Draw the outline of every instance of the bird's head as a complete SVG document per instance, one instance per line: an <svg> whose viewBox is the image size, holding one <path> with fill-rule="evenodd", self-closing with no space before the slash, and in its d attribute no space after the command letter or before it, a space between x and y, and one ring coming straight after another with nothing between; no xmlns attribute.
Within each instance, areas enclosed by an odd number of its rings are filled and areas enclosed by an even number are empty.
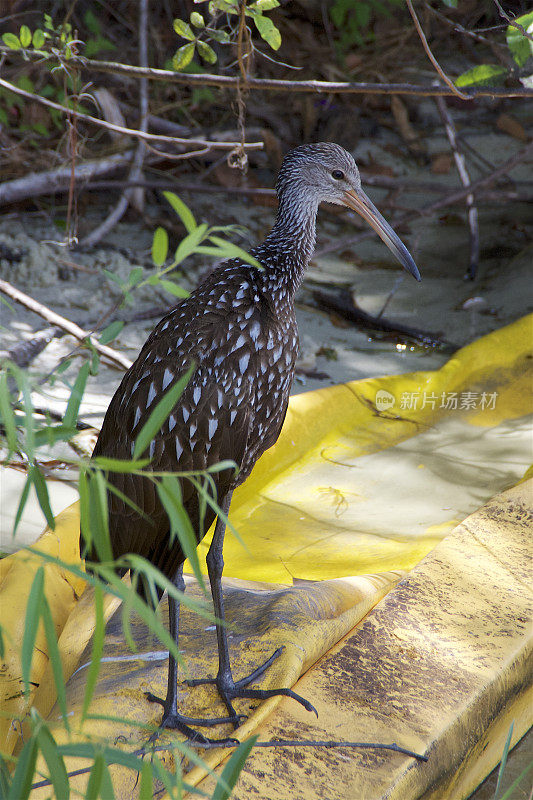
<svg viewBox="0 0 533 800"><path fill-rule="evenodd" d="M363 191L358 168L352 156L342 146L332 143L317 143L300 146L287 153L279 173L276 188L280 200L284 195L295 196L307 195L317 203L328 202L346 206L355 211L372 227L406 270L420 282L420 273L411 255L396 233Z"/></svg>

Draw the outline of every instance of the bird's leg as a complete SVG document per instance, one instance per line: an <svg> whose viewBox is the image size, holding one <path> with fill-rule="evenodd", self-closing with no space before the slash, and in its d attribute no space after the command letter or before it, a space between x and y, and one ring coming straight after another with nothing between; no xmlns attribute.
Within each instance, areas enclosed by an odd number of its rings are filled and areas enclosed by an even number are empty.
<svg viewBox="0 0 533 800"><path fill-rule="evenodd" d="M192 718L181 715L177 710L177 663L173 654L169 653L167 692L165 700L148 692L145 696L149 701L158 703L163 706L163 717L159 727L178 729L191 740L201 744L211 743L216 740L209 739L189 726L194 725L205 727L211 727L230 722L234 723L234 716L209 719ZM180 603L169 595L169 632L178 647ZM185 587L183 576L183 565L180 565L173 581L174 586L180 591L184 593Z"/></svg>
<svg viewBox="0 0 533 800"><path fill-rule="evenodd" d="M239 718L231 701L238 697L261 700L280 695L291 697L299 702L308 710L318 715L312 704L288 688L265 690L247 689L246 687L258 679L281 653L283 648L279 648L261 665L248 676L238 681L234 681L231 669L225 619L224 602L222 590L223 554L223 545L226 526L224 520L218 517L212 542L206 560L213 600L215 614L217 618L216 629L219 660L219 666L216 678L186 680L187 685L194 686L207 683L215 683L235 726L239 726ZM228 517L232 493L228 491L220 506L225 516Z"/></svg>

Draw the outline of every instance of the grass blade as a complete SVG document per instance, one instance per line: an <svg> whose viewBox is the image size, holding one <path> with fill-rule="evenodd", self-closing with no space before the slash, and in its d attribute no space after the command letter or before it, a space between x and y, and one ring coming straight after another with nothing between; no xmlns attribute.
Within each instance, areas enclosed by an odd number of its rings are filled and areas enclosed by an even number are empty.
<svg viewBox="0 0 533 800"><path fill-rule="evenodd" d="M141 771L140 780L139 800L152 800L153 796L153 770L150 762L146 761Z"/></svg>
<svg viewBox="0 0 533 800"><path fill-rule="evenodd" d="M44 569L41 565L38 569L33 580L26 606L26 611L21 653L22 678L24 686L24 692L27 697L30 690L30 680L31 668L38 626L40 618L43 599L44 581Z"/></svg>
<svg viewBox="0 0 533 800"><path fill-rule="evenodd" d="M43 724L38 733L37 738L37 742L46 762L50 775L50 779L54 789L54 796L55 800L69 800L70 792L69 781L63 757L58 753L56 744L48 728Z"/></svg>
<svg viewBox="0 0 533 800"><path fill-rule="evenodd" d="M3 423L9 451L8 456L17 451L18 446L17 437L17 432L15 418L11 404L11 400L7 380L6 372L0 373L0 419Z"/></svg>
<svg viewBox="0 0 533 800"><path fill-rule="evenodd" d="M252 736L251 738L241 743L234 752L222 771L221 778L225 784L217 783L214 791L211 800L227 800L229 797L237 781L244 764L257 740L258 736Z"/></svg>
<svg viewBox="0 0 533 800"><path fill-rule="evenodd" d="M35 487L39 505L51 530L55 530L55 519L51 508L47 484L39 468L34 464L32 464L29 469L29 475Z"/></svg>
<svg viewBox="0 0 533 800"><path fill-rule="evenodd" d="M30 794L32 781L34 773L38 749L36 739L32 736L24 746L20 754L7 798L7 800L27 800Z"/></svg>
<svg viewBox="0 0 533 800"><path fill-rule="evenodd" d="M533 761L530 762L515 780L502 796L500 800L513 800L516 796L515 791L527 775L533 768Z"/></svg>
<svg viewBox="0 0 533 800"><path fill-rule="evenodd" d="M30 474L28 473L25 484L21 493L19 503L15 517L13 528L13 537L15 537L29 494L32 484L32 480Z"/></svg>
<svg viewBox="0 0 533 800"><path fill-rule="evenodd" d="M169 475L164 477L157 484L157 491L169 518L170 526L171 541L177 538L185 555L192 567L195 577L205 594L206 590L197 552L198 542L188 515L182 503L181 488L178 479L174 476Z"/></svg>
<svg viewBox="0 0 533 800"><path fill-rule="evenodd" d="M498 778L494 796L494 800L498 800L499 794L503 780L503 776L506 764L513 732L514 724L514 720L510 726L507 738L503 750L502 757L498 774Z"/></svg>
<svg viewBox="0 0 533 800"><path fill-rule="evenodd" d="M90 372L90 364L86 361L80 369L69 398L63 421L63 425L68 428L75 428L77 421L79 409L85 390L86 383Z"/></svg>
<svg viewBox="0 0 533 800"><path fill-rule="evenodd" d="M173 385L169 389L157 404L139 433L135 443L133 458L136 459L143 454L154 437L160 430L164 423L168 418L191 377L196 366L193 362L186 373Z"/></svg>
<svg viewBox="0 0 533 800"><path fill-rule="evenodd" d="M99 674L103 652L104 642L104 625L103 594L102 587L98 584L95 588L95 629L94 629L91 659L86 682L86 686L82 711L82 723L85 721Z"/></svg>
<svg viewBox="0 0 533 800"><path fill-rule="evenodd" d="M93 766L90 773L85 796L85 800L97 800L97 799L101 792L102 783L105 764L102 754L99 753L95 755Z"/></svg>
<svg viewBox="0 0 533 800"><path fill-rule="evenodd" d="M70 730L68 719L65 684L61 659L59 651L54 623L48 602L43 594L41 610L48 647L48 655L50 662L56 688L57 698L66 730Z"/></svg>

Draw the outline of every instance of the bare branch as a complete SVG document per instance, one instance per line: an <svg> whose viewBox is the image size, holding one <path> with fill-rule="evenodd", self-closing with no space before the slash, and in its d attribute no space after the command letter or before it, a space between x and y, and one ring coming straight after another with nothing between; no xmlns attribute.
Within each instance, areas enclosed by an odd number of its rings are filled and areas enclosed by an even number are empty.
<svg viewBox="0 0 533 800"><path fill-rule="evenodd" d="M312 80L304 81L291 81L275 79L261 79L248 77L247 88L259 91L278 91L311 93L362 94L397 94L434 97L457 95L457 90L445 86L429 86L401 83L333 82ZM172 71L153 68L143 68L119 63L80 58L81 65L87 70L124 75L139 79L145 77L149 79L190 86L207 85L217 86L221 88L235 89L238 85L240 77L230 77L206 73L200 74L179 73ZM533 89L524 87L508 88L486 87L471 88L468 93L464 93L467 100L479 97L499 97L503 98L522 97L533 97ZM42 60L55 60L54 55L38 56L30 51L23 51L27 57ZM0 45L0 53L4 52L12 56L14 51ZM259 149L257 143L253 145L247 144L247 149ZM198 144L197 140L181 140L185 143ZM122 130L118 127L118 132L131 133L128 129ZM96 124L102 124L102 121L96 120ZM75 62L73 57L69 63ZM10 83L6 88L12 88ZM172 138L173 142L180 141ZM63 111L63 106L58 109Z"/></svg>
<svg viewBox="0 0 533 800"><path fill-rule="evenodd" d="M119 126L98 118L80 112L76 112L77 119L81 119L104 128L123 134L147 141L164 142L172 145L199 146L210 149L229 150L241 145L239 142L221 142L196 139L187 139L153 134ZM28 99L59 111L65 114L71 114L73 110L35 94L28 92L5 80L0 77L0 85L12 92ZM257 150L263 148L263 142L245 143L246 150ZM148 77L142 74L138 77Z"/></svg>
<svg viewBox="0 0 533 800"><path fill-rule="evenodd" d="M507 21L509 25L520 31L524 37L528 38L529 40L533 42L533 35L528 32L522 25L518 23L512 18L506 12L498 1L499 0L493 0L496 6L501 17Z"/></svg>
<svg viewBox="0 0 533 800"><path fill-rule="evenodd" d="M72 169L68 166L38 173L31 173L23 177L0 184L0 206L20 201L28 198L64 191L68 186ZM126 166L131 163L133 150L124 153L113 155L103 159L91 160L75 166L75 181L80 182L107 175Z"/></svg>
<svg viewBox="0 0 533 800"><path fill-rule="evenodd" d="M445 129L453 154L459 176L464 187L471 188L471 180L466 165L465 157L459 148L455 126L446 105L444 98L436 98L436 104L444 125ZM474 195L470 193L466 195L465 201L468 211L468 217L470 232L470 263L467 272L467 277L474 281L476 275L479 261L479 235L478 214L477 209L474 203Z"/></svg>
<svg viewBox="0 0 533 800"><path fill-rule="evenodd" d="M458 90L454 84L443 71L433 54L430 48L423 30L412 4L412 0L405 0L419 36L425 51L430 61L441 78L452 91L454 94L462 99L466 100L470 99L469 95L465 94Z"/></svg>
<svg viewBox="0 0 533 800"><path fill-rule="evenodd" d="M14 300L45 319L53 325L63 329L81 342L88 340L99 353L113 363L127 370L131 366L132 361L115 350L105 345L100 344L88 331L84 330L76 324L58 314L21 291L8 282L0 279L0 292Z"/></svg>

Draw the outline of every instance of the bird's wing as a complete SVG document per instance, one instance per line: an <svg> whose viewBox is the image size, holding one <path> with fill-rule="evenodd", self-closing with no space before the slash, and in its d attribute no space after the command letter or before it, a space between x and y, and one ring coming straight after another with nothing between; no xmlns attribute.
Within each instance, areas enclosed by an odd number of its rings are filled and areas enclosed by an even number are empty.
<svg viewBox="0 0 533 800"><path fill-rule="evenodd" d="M197 365L176 406L145 453L151 458L150 469L154 471L187 471L202 470L229 458L240 467L245 453L250 430L250 382L243 380L237 387L231 339L220 342L220 317L206 312L189 334L181 306L177 308L161 321L149 338L135 362L125 375L109 406L94 453L120 459L131 459L137 436L160 399L187 371L192 362ZM133 552L166 566L169 523L154 482L148 478L130 474L109 473L107 480L145 513L143 517L113 493L108 494L110 535L114 557ZM200 531L198 496L191 482L185 478L182 482L183 501L199 540L208 529L216 514L208 508ZM220 502L234 481L234 470L227 470L213 475ZM177 551L170 567L163 570L169 577L183 558ZM222 359L217 358L217 353L225 353Z"/></svg>

